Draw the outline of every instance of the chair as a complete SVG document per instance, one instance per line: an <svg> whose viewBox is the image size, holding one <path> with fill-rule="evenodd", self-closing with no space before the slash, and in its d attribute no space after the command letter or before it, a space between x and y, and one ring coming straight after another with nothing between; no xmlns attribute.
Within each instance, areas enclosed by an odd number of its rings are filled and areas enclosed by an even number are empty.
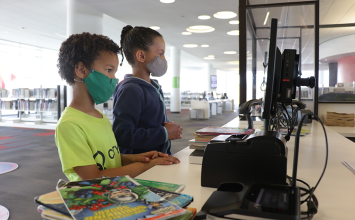
<svg viewBox="0 0 355 220"><path fill-rule="evenodd" d="M192 117L192 113L195 112L196 117L195 117L198 121L200 118L201 113L200 115L201 111L203 116L202 120L203 119L205 118L205 109L194 109L190 108L189 111L190 109L189 116L191 121Z"/></svg>

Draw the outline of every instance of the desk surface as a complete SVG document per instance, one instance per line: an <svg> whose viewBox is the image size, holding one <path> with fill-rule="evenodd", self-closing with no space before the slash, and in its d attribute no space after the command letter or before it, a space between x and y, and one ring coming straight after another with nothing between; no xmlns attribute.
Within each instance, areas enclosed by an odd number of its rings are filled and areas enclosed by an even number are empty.
<svg viewBox="0 0 355 220"><path fill-rule="evenodd" d="M330 126L326 128L328 137L329 147L329 158L327 168L322 180L317 188L315 192L319 202L319 208L318 212L313 219L327 219L331 220L350 219L355 219L355 210L354 206L355 190L355 175L340 163L345 160L355 160L355 144L341 135L334 131ZM189 155L193 150L186 148L174 155L180 159L180 164L168 166L156 166L137 177L139 178L174 183L185 184L186 187L183 193L194 196L194 201L190 206L195 208L199 211L214 190L214 188L201 187L201 165L189 164ZM311 127L312 132L300 138L300 148L297 178L305 181L311 186L315 185L319 178L323 169L325 160L325 139L321 125L315 122L303 128L310 129ZM287 144L288 150L288 163L287 172L289 176L292 176L294 143L294 136L290 140ZM224 126L235 126L246 127L246 123L235 119ZM258 125L262 122L256 122L255 127L258 128Z"/></svg>

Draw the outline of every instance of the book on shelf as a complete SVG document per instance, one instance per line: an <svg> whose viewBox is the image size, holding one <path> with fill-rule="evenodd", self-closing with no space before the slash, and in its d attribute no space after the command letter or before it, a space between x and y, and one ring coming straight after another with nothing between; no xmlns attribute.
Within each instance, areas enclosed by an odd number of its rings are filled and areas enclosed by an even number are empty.
<svg viewBox="0 0 355 220"><path fill-rule="evenodd" d="M128 176L120 176L122 177L101 178L72 182L67 182L60 180L57 185L57 189L65 204L73 218L74 219L82 220L97 219L108 219L106 218L127 220L134 219L141 219L154 220L169 219L173 217L183 215L186 210L162 198L147 188Z"/></svg>

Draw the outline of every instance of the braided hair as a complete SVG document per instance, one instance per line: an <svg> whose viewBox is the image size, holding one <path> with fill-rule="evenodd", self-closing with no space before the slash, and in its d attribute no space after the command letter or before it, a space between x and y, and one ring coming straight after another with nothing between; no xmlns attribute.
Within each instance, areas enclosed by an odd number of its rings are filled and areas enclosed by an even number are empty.
<svg viewBox="0 0 355 220"><path fill-rule="evenodd" d="M131 25L127 25L122 29L120 42L121 46L122 59L121 66L125 55L126 59L130 65L134 65L134 52L137 50L149 51L149 47L154 44L153 43L154 39L157 37L162 37L162 35L158 32L150 28L145 27L137 26L133 28Z"/></svg>
<svg viewBox="0 0 355 220"><path fill-rule="evenodd" d="M96 34L91 34L87 32L84 32L80 34L74 34L68 37L61 45L59 52L59 56L57 66L59 70L58 72L62 79L66 80L67 83L71 85L74 83L75 66L78 62L82 62L89 69L93 63L99 56L101 52L111 52L117 54L121 52L121 48L113 41L109 38L105 36Z"/></svg>

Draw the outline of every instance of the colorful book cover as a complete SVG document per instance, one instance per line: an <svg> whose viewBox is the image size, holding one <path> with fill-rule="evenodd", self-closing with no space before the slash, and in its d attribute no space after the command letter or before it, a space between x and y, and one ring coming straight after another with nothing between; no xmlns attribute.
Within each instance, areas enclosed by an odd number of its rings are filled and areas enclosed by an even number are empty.
<svg viewBox="0 0 355 220"><path fill-rule="evenodd" d="M206 127L196 131L196 134L212 135L231 134L246 134L248 135L254 133L255 129L247 129L235 127Z"/></svg>
<svg viewBox="0 0 355 220"><path fill-rule="evenodd" d="M174 217L168 220L192 220L194 216L193 212L188 210L186 210L186 211L183 215L175 217Z"/></svg>
<svg viewBox="0 0 355 220"><path fill-rule="evenodd" d="M183 184L179 184L163 182L147 180L139 179L133 179L136 181L141 184L145 186L152 187L160 189L167 191L179 193L183 191L184 188L185 190L185 185Z"/></svg>
<svg viewBox="0 0 355 220"><path fill-rule="evenodd" d="M164 190L152 187L147 187L147 188L161 197L180 207L184 207L183 208L190 204L193 200L193 197L189 195L166 191Z"/></svg>
<svg viewBox="0 0 355 220"><path fill-rule="evenodd" d="M101 178L72 182L67 182L60 180L57 185L57 189L73 218L77 220L90 220L109 219L136 220L140 219L155 220L162 220L167 219L184 214L185 210L178 206L162 198L128 176L121 176L123 177Z"/></svg>

